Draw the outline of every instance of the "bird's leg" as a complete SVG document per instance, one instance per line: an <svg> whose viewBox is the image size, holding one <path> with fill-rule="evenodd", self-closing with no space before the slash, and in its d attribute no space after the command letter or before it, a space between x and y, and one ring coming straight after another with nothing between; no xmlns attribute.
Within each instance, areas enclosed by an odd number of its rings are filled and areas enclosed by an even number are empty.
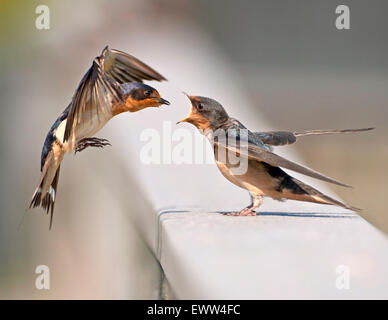
<svg viewBox="0 0 388 320"><path fill-rule="evenodd" d="M256 216L256 212L254 210L259 207L262 203L262 196L254 194L250 194L251 198L251 204L245 208L238 212L227 213L226 215L235 216Z"/></svg>
<svg viewBox="0 0 388 320"><path fill-rule="evenodd" d="M256 212L254 210L259 207L262 203L262 197L259 195L254 194L250 194L251 198L251 204L245 208L241 210L238 214L238 215L243 216L255 216L256 214Z"/></svg>
<svg viewBox="0 0 388 320"><path fill-rule="evenodd" d="M80 152L84 150L85 148L90 147L97 147L102 148L107 145L111 146L110 142L106 139L102 139L94 137L90 137L92 138L85 138L80 140L77 144L75 148L74 153Z"/></svg>

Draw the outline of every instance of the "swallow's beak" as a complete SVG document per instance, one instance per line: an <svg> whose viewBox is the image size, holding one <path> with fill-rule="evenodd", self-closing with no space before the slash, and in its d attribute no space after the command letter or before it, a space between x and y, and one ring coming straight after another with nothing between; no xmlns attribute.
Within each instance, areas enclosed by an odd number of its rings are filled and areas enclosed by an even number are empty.
<svg viewBox="0 0 388 320"><path fill-rule="evenodd" d="M184 122L189 122L189 124L192 120L193 112L193 107L191 107L189 114L187 116L176 123L177 124Z"/></svg>
<svg viewBox="0 0 388 320"><path fill-rule="evenodd" d="M192 106L189 113L185 118L184 118L178 121L176 124L179 124L183 122L190 122L190 119L192 118L190 118L193 112L192 111ZM182 91L182 92L190 101L191 103L191 98L187 93Z"/></svg>
<svg viewBox="0 0 388 320"><path fill-rule="evenodd" d="M189 114L185 117L177 122L176 124L178 124L184 122L192 123L193 118L195 111L193 105L191 105L191 108ZM189 99L192 104L191 98L193 98L185 92L183 90L182 93Z"/></svg>
<svg viewBox="0 0 388 320"><path fill-rule="evenodd" d="M160 98L159 101L160 104L169 105L170 105L170 102L162 98Z"/></svg>
<svg viewBox="0 0 388 320"><path fill-rule="evenodd" d="M183 122L187 122L189 118L190 117L186 117L182 119L177 122L176 124L179 124Z"/></svg>

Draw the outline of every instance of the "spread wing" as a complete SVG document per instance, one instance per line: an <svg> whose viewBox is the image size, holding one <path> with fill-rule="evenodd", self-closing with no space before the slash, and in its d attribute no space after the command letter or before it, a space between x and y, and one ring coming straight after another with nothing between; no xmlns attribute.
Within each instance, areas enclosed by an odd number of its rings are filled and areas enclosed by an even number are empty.
<svg viewBox="0 0 388 320"><path fill-rule="evenodd" d="M242 138L238 135L238 131L233 130L232 132L228 132L228 138L220 137L216 138L214 142L219 148L226 148L227 152L232 152L248 159L266 163L276 167L280 167L294 171L308 176L345 187L351 187L347 185L337 181L318 172L293 162L271 152L258 145L251 140Z"/></svg>
<svg viewBox="0 0 388 320"><path fill-rule="evenodd" d="M280 131L258 132L254 133L256 137L260 139L264 144L274 146L278 146L291 144L297 141L297 137L311 135L335 134L336 133L348 133L352 132L369 131L375 128L362 128L360 129L353 129L317 130L312 130L296 132Z"/></svg>
<svg viewBox="0 0 388 320"><path fill-rule="evenodd" d="M70 136L74 133L78 125L94 125L99 127L107 122L111 117L111 106L122 101L122 93L120 84L130 82L143 82L143 80L154 80L159 81L166 80L163 76L136 58L128 54L118 50L112 49L106 46L99 57L95 58L91 67L83 77L72 99L68 117L64 134L64 141L69 140ZM92 122L97 120L97 124Z"/></svg>

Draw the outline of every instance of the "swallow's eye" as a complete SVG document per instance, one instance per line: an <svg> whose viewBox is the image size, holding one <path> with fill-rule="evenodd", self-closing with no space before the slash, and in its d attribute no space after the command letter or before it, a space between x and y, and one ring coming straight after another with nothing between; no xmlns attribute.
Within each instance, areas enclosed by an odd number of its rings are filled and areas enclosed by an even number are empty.
<svg viewBox="0 0 388 320"><path fill-rule="evenodd" d="M151 90L146 90L144 93L145 96L150 96L152 92Z"/></svg>
<svg viewBox="0 0 388 320"><path fill-rule="evenodd" d="M203 110L204 107L202 103L199 103L197 107L199 111L200 110Z"/></svg>

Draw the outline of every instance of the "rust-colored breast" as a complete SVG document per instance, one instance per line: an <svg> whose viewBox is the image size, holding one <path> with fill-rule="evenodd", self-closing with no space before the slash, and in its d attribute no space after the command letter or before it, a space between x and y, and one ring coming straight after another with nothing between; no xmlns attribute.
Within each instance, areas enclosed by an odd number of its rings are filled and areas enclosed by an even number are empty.
<svg viewBox="0 0 388 320"><path fill-rule="evenodd" d="M117 104L112 106L112 115L114 116L124 112L131 111L125 104Z"/></svg>

